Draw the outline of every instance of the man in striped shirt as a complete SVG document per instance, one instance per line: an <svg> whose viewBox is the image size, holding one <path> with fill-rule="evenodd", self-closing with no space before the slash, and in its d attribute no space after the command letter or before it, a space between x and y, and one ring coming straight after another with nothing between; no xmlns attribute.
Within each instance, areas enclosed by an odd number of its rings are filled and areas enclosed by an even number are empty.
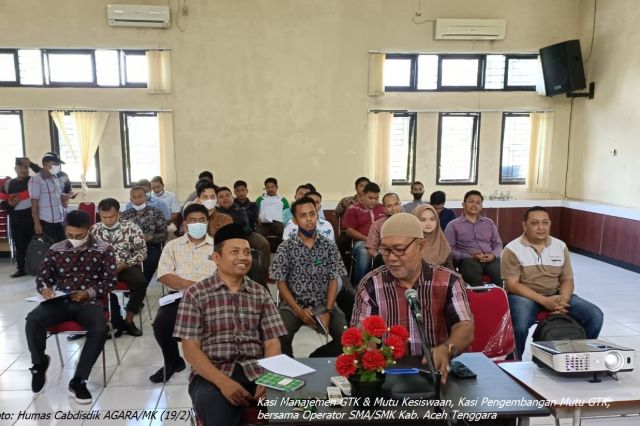
<svg viewBox="0 0 640 426"><path fill-rule="evenodd" d="M407 213L399 213L387 219L381 230L381 243L378 249L386 265L365 275L357 290L355 308L352 319L352 325L359 325L365 317L372 315L381 315L389 325L404 325L409 331L409 353L413 355L422 354L420 336L417 324L412 316L404 295L406 289L416 289L424 321L427 344L431 349L436 369L442 372L442 380L446 381L448 364L451 358L464 351L473 340L474 334L474 324L461 277L447 268L432 266L421 259L421 252L425 243L421 224L417 217Z"/></svg>

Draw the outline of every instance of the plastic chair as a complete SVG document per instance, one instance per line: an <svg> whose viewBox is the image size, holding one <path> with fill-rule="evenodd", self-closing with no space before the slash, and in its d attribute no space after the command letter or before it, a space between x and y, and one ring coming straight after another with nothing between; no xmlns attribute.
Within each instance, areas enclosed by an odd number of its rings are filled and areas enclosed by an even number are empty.
<svg viewBox="0 0 640 426"><path fill-rule="evenodd" d="M96 207L95 203L91 202L81 202L78 206L78 210L84 211L89 214L90 220L90 224L93 225L96 223Z"/></svg>
<svg viewBox="0 0 640 426"><path fill-rule="evenodd" d="M494 359L504 358L515 351L515 340L507 296L506 292L501 288L493 285L478 287L467 287L466 292L470 307L474 317L475 327L475 338L469 348L469 352L482 352L488 357Z"/></svg>
<svg viewBox="0 0 640 426"><path fill-rule="evenodd" d="M66 321L47 328L48 337L54 336L55 338L57 348L62 367L64 368L64 361L58 335L61 333L66 333L74 335L81 334L86 334L86 330L76 321ZM112 325L110 321L109 309L105 309L104 313L104 317L108 327L108 332L112 340L117 360L117 364L120 365L120 358L119 353L115 339ZM103 382L105 387L107 386L106 367L106 358L104 348L103 348L102 353L103 375ZM108 294L105 299L108 300ZM107 303L103 299L103 303Z"/></svg>

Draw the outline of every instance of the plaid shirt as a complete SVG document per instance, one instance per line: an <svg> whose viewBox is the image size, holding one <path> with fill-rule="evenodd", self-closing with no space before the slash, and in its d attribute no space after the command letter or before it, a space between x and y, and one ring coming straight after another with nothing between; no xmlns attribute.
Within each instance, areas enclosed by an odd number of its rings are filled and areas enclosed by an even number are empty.
<svg viewBox="0 0 640 426"><path fill-rule="evenodd" d="M157 208L148 206L140 212L139 212L132 208L126 210L120 214L121 219L129 220L139 226L145 236L152 236L151 240L148 241L147 244L159 244L166 241L168 235L165 217L161 211Z"/></svg>
<svg viewBox="0 0 640 426"><path fill-rule="evenodd" d="M101 223L96 223L90 229L91 236L109 243L113 248L114 254L118 263L124 263L130 266L141 264L146 257L146 244L144 239L144 235L139 227L134 222L123 220L119 220L116 228L110 230Z"/></svg>
<svg viewBox="0 0 640 426"><path fill-rule="evenodd" d="M40 266L36 279L36 288L40 294L45 287L54 288L66 292L84 290L88 292L90 298L81 303L102 303L102 296L117 284L116 261L111 246L106 243L91 236L87 245L81 249L75 249L67 239L63 241L52 245Z"/></svg>
<svg viewBox="0 0 640 426"><path fill-rule="evenodd" d="M450 329L457 323L463 321L473 321L462 279L458 274L442 267L435 267L422 260L422 273L413 287L417 292L425 325L426 336L429 347L434 347L448 340ZM402 296L405 290L397 291L399 282L389 271L387 267L383 266L366 275L357 290L355 307L352 318L352 325L360 325L363 319L371 315L381 315L389 325L404 324L408 323L410 336L409 343L410 353L414 355L422 353L419 331L413 317L405 307L407 303ZM401 318L401 312L406 312L409 318Z"/></svg>
<svg viewBox="0 0 640 426"><path fill-rule="evenodd" d="M263 342L288 334L269 293L260 285L245 277L238 292L232 293L221 279L217 270L213 276L197 283L185 290L179 306L173 337L190 340L199 340L203 351L212 363L226 375L230 377L237 362L244 370L245 374L249 380L255 380L264 372L256 360L263 357ZM196 374L192 369L191 378Z"/></svg>

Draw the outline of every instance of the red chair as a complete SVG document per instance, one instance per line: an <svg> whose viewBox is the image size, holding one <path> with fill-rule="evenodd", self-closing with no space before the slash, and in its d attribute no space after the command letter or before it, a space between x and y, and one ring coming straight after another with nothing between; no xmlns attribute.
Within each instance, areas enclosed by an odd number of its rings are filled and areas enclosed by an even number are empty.
<svg viewBox="0 0 640 426"><path fill-rule="evenodd" d="M96 207L95 203L91 202L80 202L78 208L79 210L84 211L89 214L90 220L90 224L93 225L96 223Z"/></svg>
<svg viewBox="0 0 640 426"><path fill-rule="evenodd" d="M67 333L73 335L82 334L86 334L86 330L76 321L66 321L47 328L48 337L54 336L55 338L57 348L62 367L64 368L64 359L62 353L58 335L61 333ZM117 364L120 365L120 358L119 353L115 339L113 338L114 334L112 324L111 326L109 311L105 310L104 315L108 328L109 335L112 336L111 340L112 340L117 360ZM106 361L105 352L103 348L102 352L103 378L105 388L107 384L106 369ZM108 300L108 296L104 299Z"/></svg>
<svg viewBox="0 0 640 426"><path fill-rule="evenodd" d="M507 295L502 288L495 286L488 287L467 287L466 292L470 307L474 317L475 327L475 338L469 348L469 352L482 352L488 357L494 359L504 358L515 351L515 342Z"/></svg>

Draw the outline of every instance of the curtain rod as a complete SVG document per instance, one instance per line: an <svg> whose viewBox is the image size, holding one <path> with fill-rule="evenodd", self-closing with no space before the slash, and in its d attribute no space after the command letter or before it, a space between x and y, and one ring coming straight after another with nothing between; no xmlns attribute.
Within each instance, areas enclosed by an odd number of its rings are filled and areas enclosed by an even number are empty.
<svg viewBox="0 0 640 426"><path fill-rule="evenodd" d="M466 108L435 108L433 109L369 109L369 112L377 113L380 112L405 113L412 112L418 113L461 112L554 112L554 109L536 108L508 108L498 109Z"/></svg>
<svg viewBox="0 0 640 426"><path fill-rule="evenodd" d="M120 108L103 108L81 107L67 107L63 106L49 107L15 107L17 106L8 107L0 106L0 110L34 111L84 111L107 112L118 112L125 111L142 112L146 111L161 112L173 112L173 109L167 108L157 108L153 107L145 108L128 108L124 107Z"/></svg>

